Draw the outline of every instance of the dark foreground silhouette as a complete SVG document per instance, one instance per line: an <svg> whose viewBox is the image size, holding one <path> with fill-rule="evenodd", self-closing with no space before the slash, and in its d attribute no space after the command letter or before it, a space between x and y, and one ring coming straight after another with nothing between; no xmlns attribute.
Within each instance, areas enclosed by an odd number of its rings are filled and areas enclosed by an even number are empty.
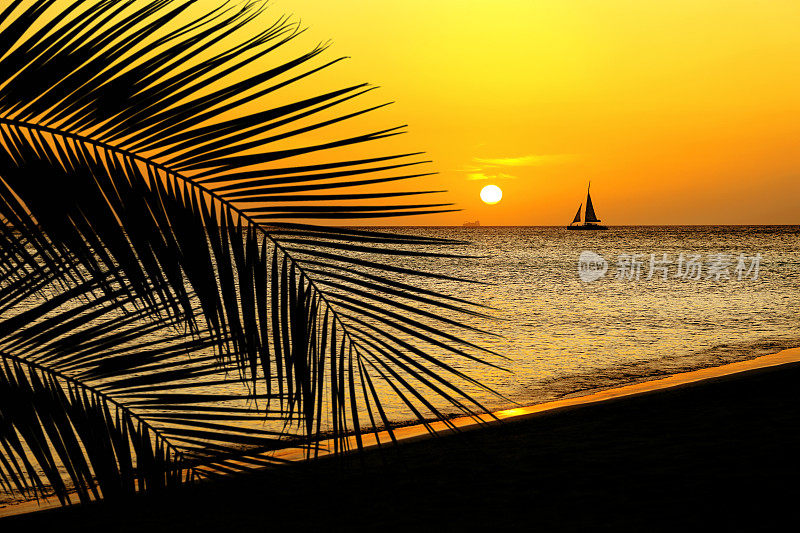
<svg viewBox="0 0 800 533"><path fill-rule="evenodd" d="M258 476L217 483L167 495L143 497L126 506L104 504L42 512L0 520L0 531L12 531L54 526L58 531L259 531L263 530L322 531L384 530L439 531L516 529L537 530L765 530L795 524L800 468L797 454L800 450L800 364L787 364L597 404L565 409L459 435L406 443L397 449L365 453L359 458L320 461Z"/></svg>

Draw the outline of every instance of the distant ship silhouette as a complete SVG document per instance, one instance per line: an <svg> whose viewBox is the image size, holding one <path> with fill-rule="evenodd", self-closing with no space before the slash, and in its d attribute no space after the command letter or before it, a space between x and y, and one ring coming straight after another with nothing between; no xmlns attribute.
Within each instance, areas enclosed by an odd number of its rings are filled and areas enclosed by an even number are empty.
<svg viewBox="0 0 800 533"><path fill-rule="evenodd" d="M590 186L590 181L587 189L587 196L585 214L583 222L581 220L581 211L583 204L580 205L574 219L566 229L571 230L607 230L607 227L599 224L600 220L596 216L590 194L589 190Z"/></svg>
<svg viewBox="0 0 800 533"><path fill-rule="evenodd" d="M469 221L465 222L461 225L464 227L480 227L480 223L479 220L476 220L471 222Z"/></svg>

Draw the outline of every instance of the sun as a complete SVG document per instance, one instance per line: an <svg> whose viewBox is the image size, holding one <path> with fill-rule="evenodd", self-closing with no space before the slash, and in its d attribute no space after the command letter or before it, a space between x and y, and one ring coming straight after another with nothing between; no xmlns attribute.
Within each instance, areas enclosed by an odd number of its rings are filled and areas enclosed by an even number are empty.
<svg viewBox="0 0 800 533"><path fill-rule="evenodd" d="M481 190L480 195L483 202L490 205L498 203L502 198L503 192L498 186L494 185L488 185Z"/></svg>

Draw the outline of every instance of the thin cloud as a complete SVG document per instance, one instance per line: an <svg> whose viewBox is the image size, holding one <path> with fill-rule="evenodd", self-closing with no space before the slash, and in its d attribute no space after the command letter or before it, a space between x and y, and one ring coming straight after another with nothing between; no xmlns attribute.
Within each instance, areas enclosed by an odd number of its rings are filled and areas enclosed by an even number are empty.
<svg viewBox="0 0 800 533"><path fill-rule="evenodd" d="M566 161L574 158L574 156L569 154L553 154L549 155L528 155L516 157L488 158L474 158L473 161L480 164L490 166L519 167L538 166Z"/></svg>
<svg viewBox="0 0 800 533"><path fill-rule="evenodd" d="M467 180L494 180L515 179L519 176L511 169L518 168L540 166L548 164L554 164L574 159L576 156L569 154L550 154L548 155L527 155L515 157L481 158L477 157L472 159L469 164L454 172L465 172Z"/></svg>
<svg viewBox="0 0 800 533"><path fill-rule="evenodd" d="M499 173L487 174L483 172L472 172L467 175L467 180L488 180L511 179L516 179L516 176L505 173Z"/></svg>

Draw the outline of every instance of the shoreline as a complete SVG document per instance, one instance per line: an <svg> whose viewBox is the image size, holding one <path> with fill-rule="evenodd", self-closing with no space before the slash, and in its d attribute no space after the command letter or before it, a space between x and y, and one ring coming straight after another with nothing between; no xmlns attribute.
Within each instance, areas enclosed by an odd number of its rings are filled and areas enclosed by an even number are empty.
<svg viewBox="0 0 800 533"><path fill-rule="evenodd" d="M418 423L400 427L394 430L395 437L400 442L412 441L455 432L447 424L453 424L460 430L469 430L482 428L502 421L520 419L547 412L553 412L566 408L597 403L628 396L647 393L748 371L791 363L800 362L800 346L746 360L674 374L661 378L609 388L526 406L499 410L475 417L461 416L450 419L446 422L436 421L428 424L436 433L431 433L424 424ZM274 453L270 456L289 461L298 461L305 458L304 451L300 449L288 448ZM365 433L361 435L364 448L373 448L379 446L375 433ZM330 455L332 451L332 440L327 440L320 443L319 457ZM388 431L377 432L381 445L391 441ZM356 446L356 439L353 435L350 439L351 446Z"/></svg>
<svg viewBox="0 0 800 533"><path fill-rule="evenodd" d="M399 444L428 440L432 437L455 433L447 424L455 426L459 432L500 426L502 422L522 421L547 413L554 413L576 407L600 404L614 399L645 395L649 393L668 390L688 384L702 382L755 370L800 362L800 346L747 360L670 375L663 378L606 389L585 394L527 406L501 410L475 418L464 416L451 419L446 423L439 421L428 424L436 433L431 433L422 423L398 428L394 432ZM34 500L0 507L0 518L32 514L62 506L54 499L38 503ZM305 450L297 448L288 448L269 455L284 461L299 462L305 459ZM377 448L379 444L374 433L361 435L364 447L368 450ZM332 440L320 442L318 458L332 456ZM390 441L388 431L378 432L381 445ZM349 442L355 446L356 439L353 435Z"/></svg>

